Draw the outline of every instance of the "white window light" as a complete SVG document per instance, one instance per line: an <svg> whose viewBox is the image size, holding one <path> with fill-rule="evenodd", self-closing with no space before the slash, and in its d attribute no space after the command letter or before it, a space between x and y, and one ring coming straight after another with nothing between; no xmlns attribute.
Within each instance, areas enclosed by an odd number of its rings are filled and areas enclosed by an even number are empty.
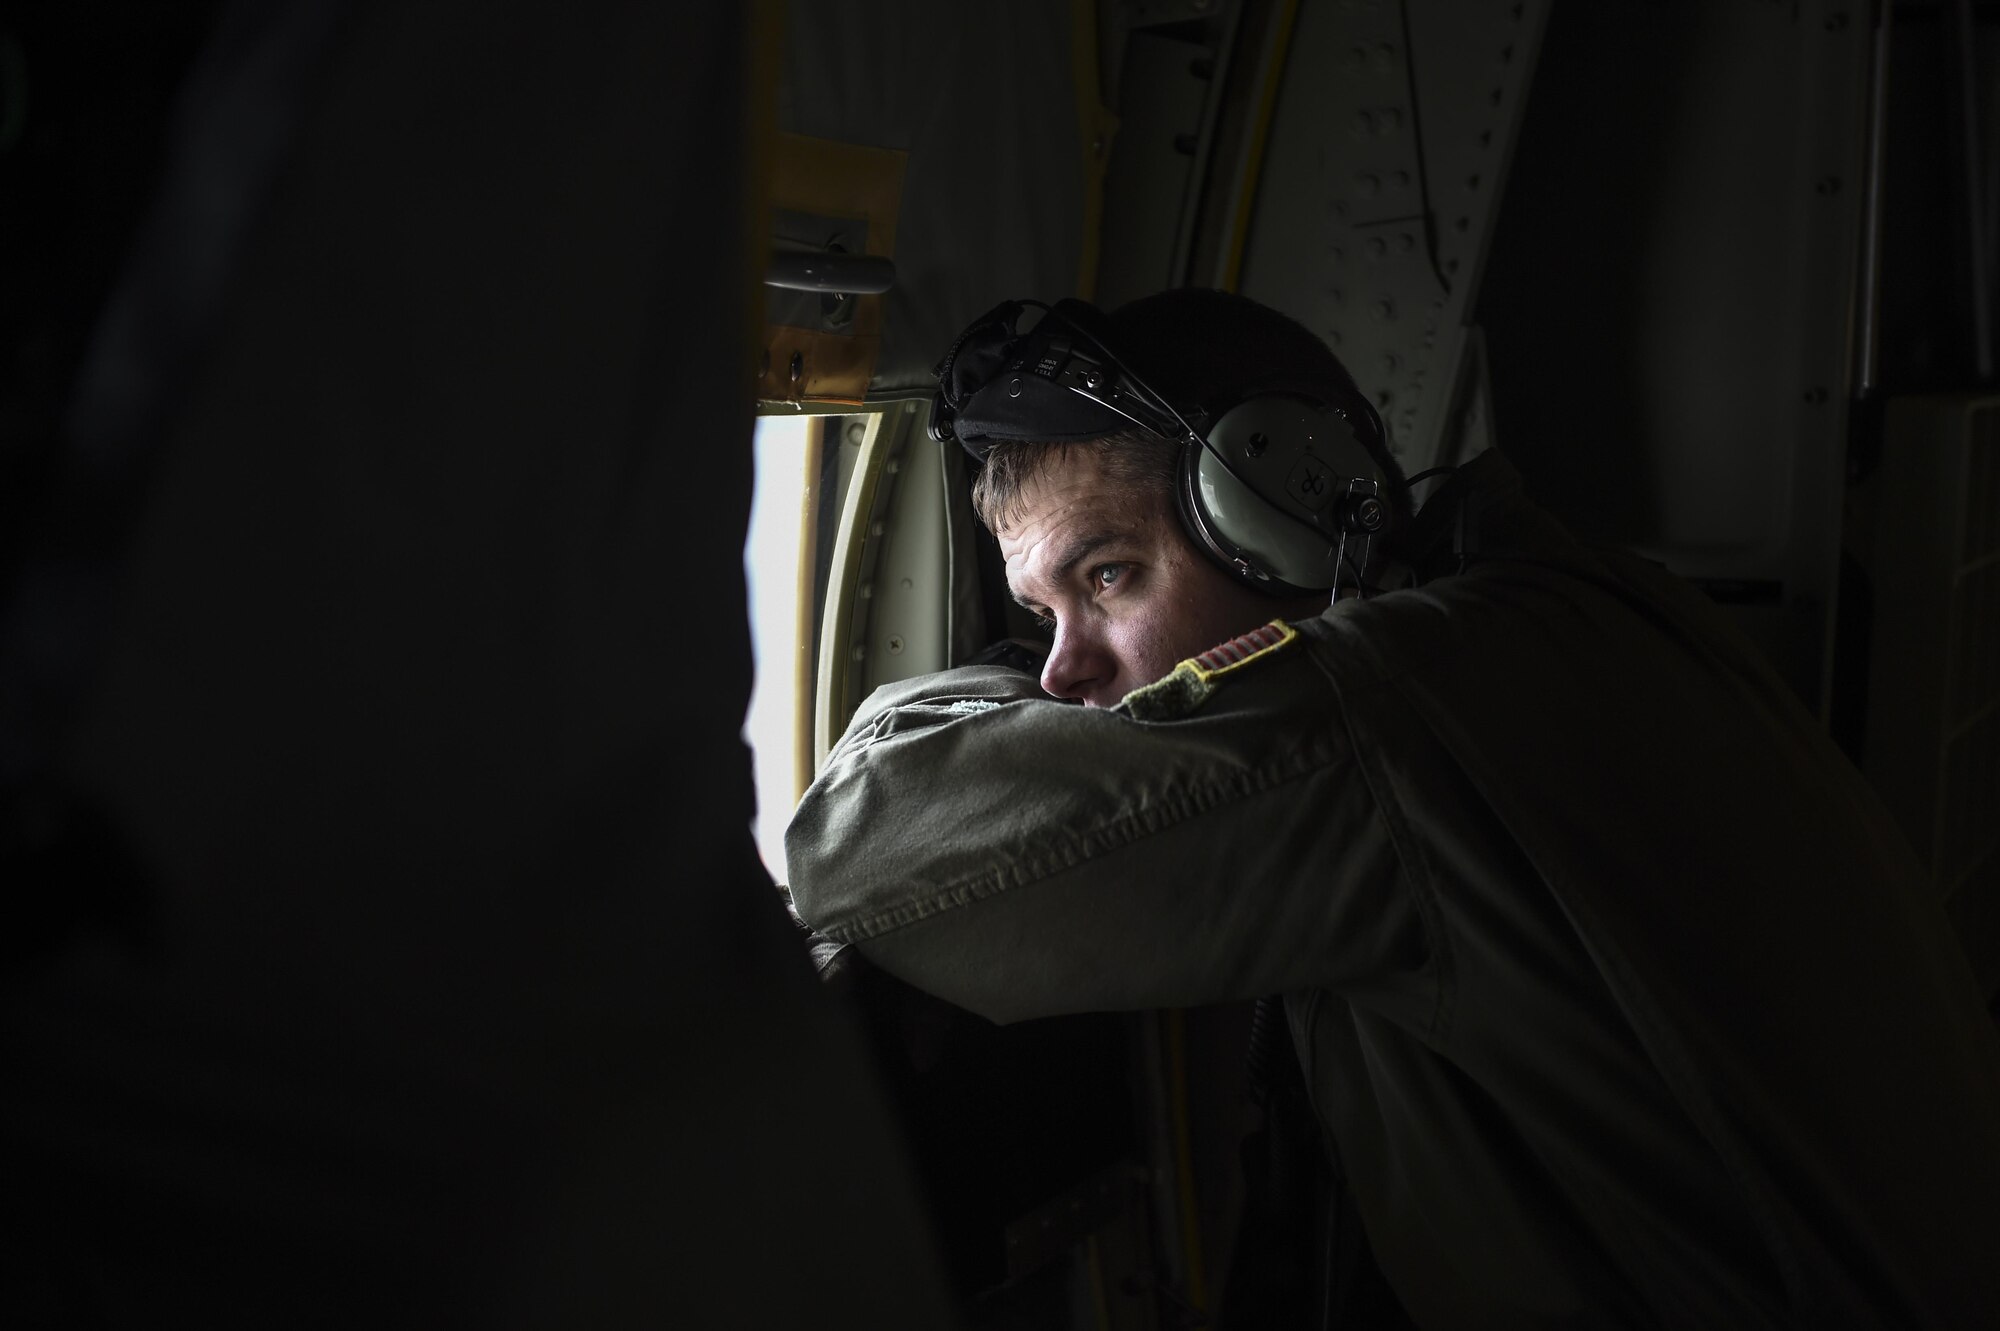
<svg viewBox="0 0 2000 1331"><path fill-rule="evenodd" d="M797 756L803 718L799 713L802 674L809 664L809 639L802 627L801 605L803 508L808 488L809 431L819 427L815 417L759 417L754 435L755 485L744 555L755 676L743 734L752 751L758 807L753 827L760 854L775 882L786 882L782 836L798 796Z"/></svg>

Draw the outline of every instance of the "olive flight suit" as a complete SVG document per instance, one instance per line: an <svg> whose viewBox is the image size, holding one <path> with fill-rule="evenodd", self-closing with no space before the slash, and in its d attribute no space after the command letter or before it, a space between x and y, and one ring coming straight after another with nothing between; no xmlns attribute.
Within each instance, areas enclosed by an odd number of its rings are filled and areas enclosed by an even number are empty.
<svg viewBox="0 0 2000 1331"><path fill-rule="evenodd" d="M1773 673L1696 592L1642 559L1583 547L1525 498L1505 460L1487 453L1452 479L1450 503L1475 516L1479 538L1461 570L1239 638L1103 711L1050 702L1023 673L976 666L882 687L861 709L797 812L787 840L795 905L807 922L910 983L1002 1023L1061 1012L1196 1004L1282 993L1312 1098L1386 1276L1423 1326L2000 1326L2000 1041L1908 847L1857 775Z"/></svg>

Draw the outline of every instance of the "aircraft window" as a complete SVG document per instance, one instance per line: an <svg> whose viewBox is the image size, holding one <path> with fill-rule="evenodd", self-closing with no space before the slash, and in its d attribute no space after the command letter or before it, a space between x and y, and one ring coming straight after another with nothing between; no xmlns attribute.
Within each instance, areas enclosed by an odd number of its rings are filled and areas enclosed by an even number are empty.
<svg viewBox="0 0 2000 1331"><path fill-rule="evenodd" d="M782 834L810 772L810 698L812 617L809 599L801 595L802 579L811 579L812 567L805 562L806 534L813 525L805 508L814 465L820 417L759 417L754 435L755 480L744 555L755 675L743 736L752 748L758 810L753 831L764 864L777 882L786 882Z"/></svg>
<svg viewBox="0 0 2000 1331"><path fill-rule="evenodd" d="M963 639L976 637L970 513L955 456L925 439L918 404L905 402L875 414L771 414L759 418L754 436L755 482L745 557L755 675L744 735L752 749L758 804L754 831L761 856L775 880L785 882L782 831L817 766L866 694L880 684L935 670L965 655Z"/></svg>

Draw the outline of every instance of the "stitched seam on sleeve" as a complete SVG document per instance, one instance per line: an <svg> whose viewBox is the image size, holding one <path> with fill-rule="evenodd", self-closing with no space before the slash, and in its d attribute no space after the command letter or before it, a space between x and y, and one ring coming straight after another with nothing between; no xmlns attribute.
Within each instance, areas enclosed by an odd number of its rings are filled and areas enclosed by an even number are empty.
<svg viewBox="0 0 2000 1331"><path fill-rule="evenodd" d="M1343 755L1322 744L1312 744L1270 764L1162 796L1156 804L1091 829L1035 855L949 883L918 898L852 920L820 922L821 933L840 941L861 941L879 937L949 911L1037 883L1188 820L1258 794L1265 793L1334 765Z"/></svg>

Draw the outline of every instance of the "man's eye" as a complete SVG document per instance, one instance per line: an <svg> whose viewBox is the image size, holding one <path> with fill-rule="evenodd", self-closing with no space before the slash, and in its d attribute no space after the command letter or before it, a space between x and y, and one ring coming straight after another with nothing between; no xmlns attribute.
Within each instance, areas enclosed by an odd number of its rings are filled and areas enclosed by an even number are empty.
<svg viewBox="0 0 2000 1331"><path fill-rule="evenodd" d="M1127 566L1115 563L1098 565L1093 569L1091 575L1096 590L1105 590L1116 584L1127 573Z"/></svg>
<svg viewBox="0 0 2000 1331"><path fill-rule="evenodd" d="M1049 614L1042 612L1031 612L1035 625L1043 631L1052 633L1056 627L1056 620Z"/></svg>

